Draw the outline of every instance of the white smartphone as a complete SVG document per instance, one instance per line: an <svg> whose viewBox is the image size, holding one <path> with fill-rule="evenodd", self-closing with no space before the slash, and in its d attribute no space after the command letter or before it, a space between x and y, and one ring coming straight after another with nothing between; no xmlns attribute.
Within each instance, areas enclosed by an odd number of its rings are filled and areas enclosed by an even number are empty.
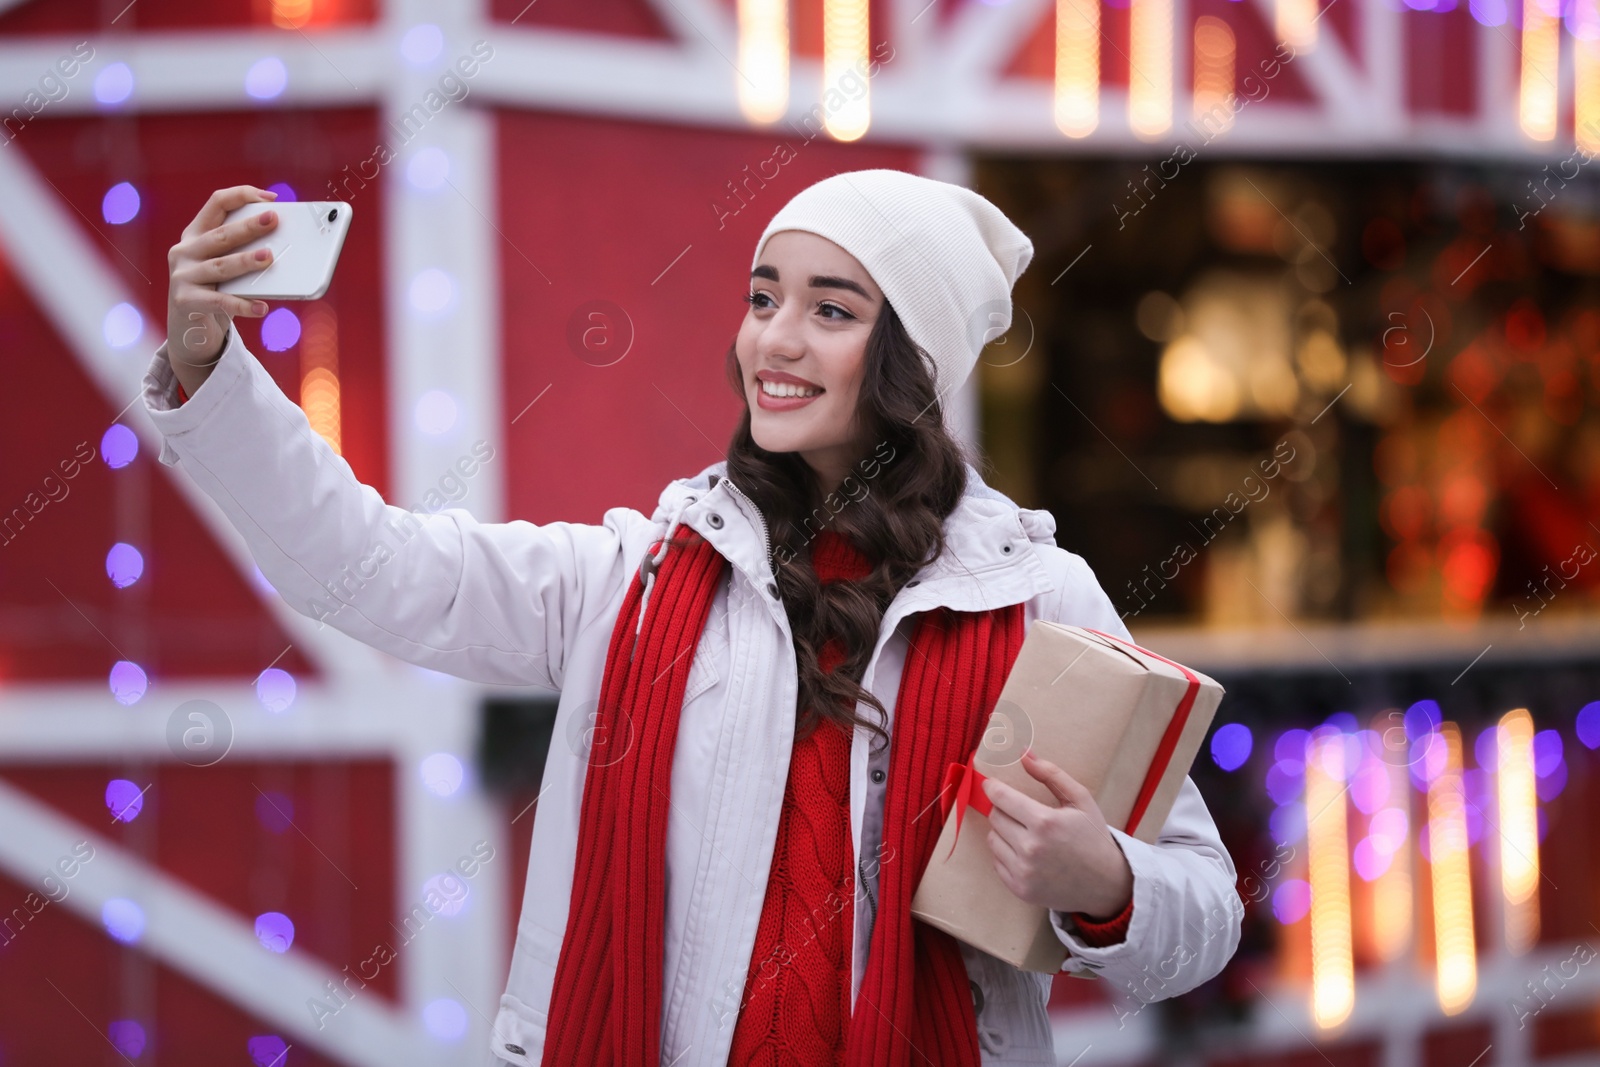
<svg viewBox="0 0 1600 1067"><path fill-rule="evenodd" d="M268 210L277 211L278 223L270 232L232 251L250 253L263 246L272 249L273 260L265 267L218 283L217 290L249 298L287 300L311 300L323 297L331 282L337 259L352 219L353 207L347 202L312 201L300 202L260 201L249 203L227 214L226 221L249 218Z"/></svg>

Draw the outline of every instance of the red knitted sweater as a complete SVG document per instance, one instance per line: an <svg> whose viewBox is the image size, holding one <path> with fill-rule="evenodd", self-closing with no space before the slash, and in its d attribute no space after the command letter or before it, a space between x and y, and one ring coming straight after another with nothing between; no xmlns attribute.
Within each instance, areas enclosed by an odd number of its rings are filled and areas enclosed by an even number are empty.
<svg viewBox="0 0 1600 1067"><path fill-rule="evenodd" d="M809 737L794 742L767 891L728 1063L732 1067L783 1067L843 1064L849 1018L854 938L854 857L850 813L850 735L832 720L823 720ZM870 562L843 537L825 529L813 542L811 562L821 582L860 579L870 571ZM838 638L829 639L818 654L819 666L830 673L845 656Z"/></svg>

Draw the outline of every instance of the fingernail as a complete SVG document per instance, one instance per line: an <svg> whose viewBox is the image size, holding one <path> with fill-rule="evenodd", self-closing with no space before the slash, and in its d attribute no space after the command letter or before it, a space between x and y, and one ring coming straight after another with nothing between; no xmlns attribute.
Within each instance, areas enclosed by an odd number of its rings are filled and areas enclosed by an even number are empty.
<svg viewBox="0 0 1600 1067"><path fill-rule="evenodd" d="M262 213L260 217L261 224L265 226L269 225L275 217L275 213L271 211Z"/></svg>
<svg viewBox="0 0 1600 1067"><path fill-rule="evenodd" d="M270 190L263 190L264 194L272 199L276 199L278 194L274 191Z"/></svg>
<svg viewBox="0 0 1600 1067"><path fill-rule="evenodd" d="M262 301L254 301L251 306L252 313L258 315L264 314L267 309L267 304Z"/></svg>
<svg viewBox="0 0 1600 1067"><path fill-rule="evenodd" d="M266 260L271 254L270 249L266 248L263 248L256 250L254 258L258 260Z"/></svg>

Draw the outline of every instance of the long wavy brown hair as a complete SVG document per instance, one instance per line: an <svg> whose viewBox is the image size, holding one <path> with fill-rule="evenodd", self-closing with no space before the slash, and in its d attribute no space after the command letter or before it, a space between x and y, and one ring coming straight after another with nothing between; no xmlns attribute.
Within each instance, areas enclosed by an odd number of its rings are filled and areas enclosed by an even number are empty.
<svg viewBox="0 0 1600 1067"><path fill-rule="evenodd" d="M794 637L799 684L796 714L796 738L806 738L826 718L850 731L863 725L888 744L888 713L879 700L860 683L876 643L886 609L904 583L945 550L943 523L965 491L967 454L944 427L942 404L919 347L912 341L894 309L885 301L866 342L857 416L868 440L875 442L833 493L824 495L814 471L798 452L769 452L755 443L750 432L751 418L735 344L726 355L727 380L746 406L726 453L728 478L758 506L769 527L773 569ZM809 544L825 527L848 538L872 562L872 570L860 580L821 583L811 564ZM831 674L821 670L817 656L829 637L838 637L846 655ZM858 701L877 710L878 723L854 713Z"/></svg>

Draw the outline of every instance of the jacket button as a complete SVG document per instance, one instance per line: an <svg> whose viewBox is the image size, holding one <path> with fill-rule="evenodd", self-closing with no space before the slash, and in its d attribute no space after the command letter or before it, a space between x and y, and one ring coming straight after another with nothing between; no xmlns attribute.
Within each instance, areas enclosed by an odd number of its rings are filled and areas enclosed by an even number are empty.
<svg viewBox="0 0 1600 1067"><path fill-rule="evenodd" d="M526 1050L521 1046L508 1043L504 1047L507 1051L517 1055L526 1055Z"/></svg>
<svg viewBox="0 0 1600 1067"><path fill-rule="evenodd" d="M910 588L920 584L920 579L912 579L906 583L905 588Z"/></svg>
<svg viewBox="0 0 1600 1067"><path fill-rule="evenodd" d="M1003 553L1008 554L1012 551L1013 546L1009 544L1004 544L1001 549Z"/></svg>
<svg viewBox="0 0 1600 1067"><path fill-rule="evenodd" d="M884 771L880 769L875 769L871 771L871 780L875 783L879 783L883 782L886 776Z"/></svg>
<svg viewBox="0 0 1600 1067"><path fill-rule="evenodd" d="M707 518L707 522L715 529L720 529L724 525L723 520L719 514L715 513L710 513Z"/></svg>
<svg viewBox="0 0 1600 1067"><path fill-rule="evenodd" d="M779 597L778 588L775 582L769 582L766 587L767 591L771 597L775 598Z"/></svg>

